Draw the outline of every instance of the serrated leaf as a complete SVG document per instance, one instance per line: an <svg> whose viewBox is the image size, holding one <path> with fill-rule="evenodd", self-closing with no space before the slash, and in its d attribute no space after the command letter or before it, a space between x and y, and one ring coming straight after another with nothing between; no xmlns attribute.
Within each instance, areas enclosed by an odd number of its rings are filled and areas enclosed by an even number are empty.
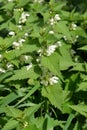
<svg viewBox="0 0 87 130"><path fill-rule="evenodd" d="M30 107L25 109L24 112L24 116L23 117L24 119L27 118L29 119L30 118L34 115L37 110L41 107L41 102L40 104L36 104Z"/></svg>
<svg viewBox="0 0 87 130"><path fill-rule="evenodd" d="M19 8L21 6L25 6L27 4L29 4L27 3L31 0L26 0L24 3L24 0L19 0L18 3Z"/></svg>
<svg viewBox="0 0 87 130"><path fill-rule="evenodd" d="M72 39L69 29L67 25L67 22L65 21L62 21L58 22L55 26L55 30L59 33L64 35L62 36L66 36L66 38L70 41L72 41Z"/></svg>
<svg viewBox="0 0 87 130"><path fill-rule="evenodd" d="M85 117L87 118L87 105L77 104L79 105L69 105L69 107L73 109L75 111L79 113Z"/></svg>
<svg viewBox="0 0 87 130"><path fill-rule="evenodd" d="M52 86L43 87L42 92L42 96L49 98L48 99L51 103L53 105L59 109L61 110L62 105L63 101L63 92L61 87L57 84Z"/></svg>
<svg viewBox="0 0 87 130"><path fill-rule="evenodd" d="M41 60L41 62L42 66L46 67L48 69L56 75L59 76L63 81L62 76L60 72L59 63L58 54L57 53L53 53L51 56L47 57L43 56ZM56 61L53 60L56 59Z"/></svg>
<svg viewBox="0 0 87 130"><path fill-rule="evenodd" d="M80 27L77 27L76 31L75 32L76 35L79 35L85 38L87 38L87 34L86 34L85 30Z"/></svg>
<svg viewBox="0 0 87 130"><path fill-rule="evenodd" d="M22 117L22 113L23 114L21 110L18 109L11 106L7 106L6 109L5 114L6 112L6 115L14 118L18 118Z"/></svg>
<svg viewBox="0 0 87 130"><path fill-rule="evenodd" d="M18 57L19 56L23 54L30 53L34 51L38 50L38 46L34 44L30 45L23 45L20 49L10 50L8 53L4 53L3 56L9 60L11 60Z"/></svg>
<svg viewBox="0 0 87 130"><path fill-rule="evenodd" d="M35 126L37 125L32 124L34 125L31 125L23 129L24 130L42 130L44 129L40 129Z"/></svg>
<svg viewBox="0 0 87 130"><path fill-rule="evenodd" d="M78 88L77 88L76 92L81 91L87 91L87 81L83 81L85 82L80 82L82 83L78 84Z"/></svg>
<svg viewBox="0 0 87 130"><path fill-rule="evenodd" d="M34 72L34 68L33 67L28 70L27 71L27 67L22 67L21 69L17 70L14 71L14 75L11 77L5 80L5 82L8 82L14 80L21 80L29 78L35 79L40 75L38 73Z"/></svg>
<svg viewBox="0 0 87 130"><path fill-rule="evenodd" d="M81 63L75 63L72 69L70 70L75 71L85 72L87 69L87 64Z"/></svg>
<svg viewBox="0 0 87 130"><path fill-rule="evenodd" d="M2 129L3 130L11 130L17 127L18 123L18 121L12 119L8 120L8 121Z"/></svg>
<svg viewBox="0 0 87 130"><path fill-rule="evenodd" d="M60 48L60 55L58 57L59 62L60 70L65 70L69 68L69 67L74 65L74 61L73 63L72 58L70 52L70 46L65 44L63 44Z"/></svg>

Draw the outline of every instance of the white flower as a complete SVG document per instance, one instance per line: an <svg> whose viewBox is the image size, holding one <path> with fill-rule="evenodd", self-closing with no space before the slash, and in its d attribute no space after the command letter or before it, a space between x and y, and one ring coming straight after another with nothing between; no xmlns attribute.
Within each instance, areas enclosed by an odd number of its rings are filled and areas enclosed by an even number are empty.
<svg viewBox="0 0 87 130"><path fill-rule="evenodd" d="M57 41L56 43L60 48L62 46L61 41Z"/></svg>
<svg viewBox="0 0 87 130"><path fill-rule="evenodd" d="M17 27L21 30L22 30L22 25L18 25Z"/></svg>
<svg viewBox="0 0 87 130"><path fill-rule="evenodd" d="M15 42L15 41L12 43L14 48L18 48L22 46L23 42L26 42L24 41L26 40L21 38L18 42Z"/></svg>
<svg viewBox="0 0 87 130"><path fill-rule="evenodd" d="M27 21L27 17L31 16L30 15L30 14L23 12L21 15L20 19L19 20L19 24L24 23Z"/></svg>
<svg viewBox="0 0 87 130"><path fill-rule="evenodd" d="M56 21L59 21L61 19L59 15L60 14L56 14L54 17L55 22Z"/></svg>
<svg viewBox="0 0 87 130"><path fill-rule="evenodd" d="M65 36L63 36L64 40L67 41L67 37Z"/></svg>
<svg viewBox="0 0 87 130"><path fill-rule="evenodd" d="M25 39L20 39L19 42L21 45L24 41L25 43Z"/></svg>
<svg viewBox="0 0 87 130"><path fill-rule="evenodd" d="M7 65L7 69L12 70L13 68L13 64L7 63L6 67Z"/></svg>
<svg viewBox="0 0 87 130"><path fill-rule="evenodd" d="M28 60L30 57L31 56L25 55L24 54L24 58L27 62Z"/></svg>
<svg viewBox="0 0 87 130"><path fill-rule="evenodd" d="M15 0L8 0L8 2L13 2Z"/></svg>
<svg viewBox="0 0 87 130"><path fill-rule="evenodd" d="M2 55L0 53L0 59L2 59Z"/></svg>
<svg viewBox="0 0 87 130"><path fill-rule="evenodd" d="M43 50L41 49L40 48L37 52L39 55L40 57L42 54Z"/></svg>
<svg viewBox="0 0 87 130"><path fill-rule="evenodd" d="M55 76L54 76L50 78L49 81L50 85L52 85L58 82L59 78Z"/></svg>
<svg viewBox="0 0 87 130"><path fill-rule="evenodd" d="M54 34L54 32L55 31L51 30L50 29L49 34Z"/></svg>
<svg viewBox="0 0 87 130"><path fill-rule="evenodd" d="M0 68L0 72L3 73L7 72L2 68Z"/></svg>
<svg viewBox="0 0 87 130"><path fill-rule="evenodd" d="M12 31L8 33L10 34L8 35L14 36L15 34L16 33Z"/></svg>
<svg viewBox="0 0 87 130"><path fill-rule="evenodd" d="M13 47L20 47L20 44L19 43L14 41L12 44L13 44Z"/></svg>
<svg viewBox="0 0 87 130"><path fill-rule="evenodd" d="M76 30L77 25L74 23L72 23L71 28L72 26L72 30Z"/></svg>
<svg viewBox="0 0 87 130"><path fill-rule="evenodd" d="M34 0L35 4L36 2L40 3L43 3L45 1L43 0Z"/></svg>
<svg viewBox="0 0 87 130"><path fill-rule="evenodd" d="M54 18L51 18L50 20L50 24L53 25L55 24L55 22Z"/></svg>
<svg viewBox="0 0 87 130"><path fill-rule="evenodd" d="M47 56L49 56L55 51L58 46L55 44L56 45L52 45L48 47L46 52L47 54Z"/></svg>
<svg viewBox="0 0 87 130"><path fill-rule="evenodd" d="M28 70L32 67L32 63L30 63L30 64L26 66L27 70Z"/></svg>
<svg viewBox="0 0 87 130"><path fill-rule="evenodd" d="M26 33L24 34L25 38L29 36L28 35L30 34Z"/></svg>
<svg viewBox="0 0 87 130"><path fill-rule="evenodd" d="M24 128L28 126L29 125L28 122L25 121L24 126Z"/></svg>
<svg viewBox="0 0 87 130"><path fill-rule="evenodd" d="M46 86L48 85L48 81L44 80L42 80L41 83L42 84Z"/></svg>

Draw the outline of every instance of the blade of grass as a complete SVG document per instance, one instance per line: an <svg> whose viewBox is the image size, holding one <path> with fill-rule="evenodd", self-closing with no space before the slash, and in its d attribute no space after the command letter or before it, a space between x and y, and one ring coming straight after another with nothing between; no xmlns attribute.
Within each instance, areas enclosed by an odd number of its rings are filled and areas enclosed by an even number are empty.
<svg viewBox="0 0 87 130"><path fill-rule="evenodd" d="M19 101L15 106L16 107L17 106L25 100L30 96L40 87L39 83L35 83L37 84L30 90L28 94Z"/></svg>
<svg viewBox="0 0 87 130"><path fill-rule="evenodd" d="M68 130L68 129L70 125L70 124L75 116L75 114L71 113L68 118L64 127L63 130Z"/></svg>

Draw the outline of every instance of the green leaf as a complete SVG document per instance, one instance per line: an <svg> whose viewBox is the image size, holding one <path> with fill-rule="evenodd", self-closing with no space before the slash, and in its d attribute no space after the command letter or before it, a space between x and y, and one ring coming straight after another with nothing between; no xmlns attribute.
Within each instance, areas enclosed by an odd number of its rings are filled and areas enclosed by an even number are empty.
<svg viewBox="0 0 87 130"><path fill-rule="evenodd" d="M60 70L65 70L69 68L69 67L74 65L74 61L73 63L72 58L70 52L70 45L63 44L60 48L60 55L58 55L59 64L60 68Z"/></svg>
<svg viewBox="0 0 87 130"><path fill-rule="evenodd" d="M26 0L24 3L24 0L19 0L18 3L19 8L20 6L24 6L28 4L30 0Z"/></svg>
<svg viewBox="0 0 87 130"><path fill-rule="evenodd" d="M37 125L31 125L27 127L22 130L42 130L44 129L40 129L35 126Z"/></svg>
<svg viewBox="0 0 87 130"><path fill-rule="evenodd" d="M27 67L22 67L21 69L17 70L14 71L14 75L11 77L5 80L5 82L8 82L14 80L21 80L29 78L35 79L39 77L39 74L35 72L34 73L34 68L33 67L28 70L27 71Z"/></svg>
<svg viewBox="0 0 87 130"><path fill-rule="evenodd" d="M14 5L14 3L13 2L9 2L3 6L2 9L11 10L13 9Z"/></svg>
<svg viewBox="0 0 87 130"><path fill-rule="evenodd" d="M26 119L27 117L28 121L35 113L41 106L41 102L40 104L36 104L30 107L25 109L24 112L24 114L23 118Z"/></svg>
<svg viewBox="0 0 87 130"><path fill-rule="evenodd" d="M69 107L73 109L75 111L79 113L85 117L87 118L87 105L77 104L79 105L69 105Z"/></svg>
<svg viewBox="0 0 87 130"><path fill-rule="evenodd" d="M85 82L82 82L79 84L77 90L76 88L76 92L81 91L87 91L87 81L83 81Z"/></svg>
<svg viewBox="0 0 87 130"><path fill-rule="evenodd" d="M63 36L66 36L67 40L72 41L72 38L70 33L69 28L67 25L67 22L65 21L62 21L58 22L55 26L55 31L56 31L61 34L63 34Z"/></svg>
<svg viewBox="0 0 87 130"><path fill-rule="evenodd" d="M45 98L49 98L48 99L51 103L53 105L59 109L62 110L61 107L62 107L63 99L63 91L59 84L58 84L51 86L43 87L42 92L42 96L47 97Z"/></svg>
<svg viewBox="0 0 87 130"><path fill-rule="evenodd" d="M7 114L5 115L15 118L22 118L22 114L23 114L21 110L18 109L11 106L7 106L6 109L5 113Z"/></svg>
<svg viewBox="0 0 87 130"><path fill-rule="evenodd" d="M87 38L87 34L86 34L85 30L80 27L77 27L76 31L75 29L75 34L81 36L85 38Z"/></svg>
<svg viewBox="0 0 87 130"><path fill-rule="evenodd" d="M56 52L54 53L50 56L49 57L43 56L41 60L41 62L42 66L46 67L46 68L52 72L54 73L52 74L58 75L56 76L60 76L58 77L63 80L62 77L61 73L60 72L59 63L58 54ZM53 60L57 59L56 60L56 61Z"/></svg>
<svg viewBox="0 0 87 130"><path fill-rule="evenodd" d="M19 56L23 54L30 53L34 51L38 50L38 46L35 44L33 44L27 45L26 44L24 45L19 49L11 50L7 52L9 53L4 53L3 55L6 59L11 60L18 57Z"/></svg>
<svg viewBox="0 0 87 130"><path fill-rule="evenodd" d="M8 105L10 103L18 98L18 94L17 96L15 93L11 93L9 94L3 98L0 102L1 107Z"/></svg>
<svg viewBox="0 0 87 130"><path fill-rule="evenodd" d="M70 70L75 71L86 72L87 70L87 64L85 63L86 64L82 63L75 63L72 69Z"/></svg>
<svg viewBox="0 0 87 130"><path fill-rule="evenodd" d="M87 45L85 45L79 48L77 49L80 50L87 51Z"/></svg>
<svg viewBox="0 0 87 130"><path fill-rule="evenodd" d="M3 130L11 130L17 127L18 123L18 121L12 119L8 120L8 121L2 129Z"/></svg>
<svg viewBox="0 0 87 130"><path fill-rule="evenodd" d="M12 73L14 72L9 72L9 71L3 74L0 74L0 82L1 82L5 79L14 74Z"/></svg>

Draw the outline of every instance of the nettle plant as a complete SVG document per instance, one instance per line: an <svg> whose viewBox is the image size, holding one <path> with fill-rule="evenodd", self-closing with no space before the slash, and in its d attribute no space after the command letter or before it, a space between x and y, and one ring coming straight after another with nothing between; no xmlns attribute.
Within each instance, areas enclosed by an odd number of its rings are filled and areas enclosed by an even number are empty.
<svg viewBox="0 0 87 130"><path fill-rule="evenodd" d="M87 58L87 12L78 12L73 8L72 12L66 2L50 0L49 1L41 0L4 0L0 0L0 129L5 130L86 130L87 128L87 93L87 62L86 64Z"/></svg>

